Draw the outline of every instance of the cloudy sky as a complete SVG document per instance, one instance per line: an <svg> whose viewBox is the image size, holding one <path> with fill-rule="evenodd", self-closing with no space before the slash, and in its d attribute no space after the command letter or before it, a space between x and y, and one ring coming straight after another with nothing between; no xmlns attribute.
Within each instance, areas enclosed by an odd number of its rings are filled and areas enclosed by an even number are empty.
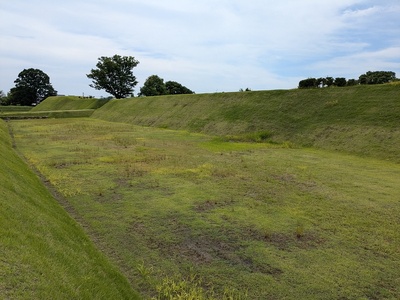
<svg viewBox="0 0 400 300"><path fill-rule="evenodd" d="M254 90L288 89L297 87L299 80L310 77L337 77L356 78L367 71L385 70L394 72L400 78L400 0L188 0L0 0L0 89L7 93L13 86L19 72L27 68L38 68L50 76L53 86L60 94L108 96L105 92L89 88L90 81L86 76L95 66L100 56L126 55L133 56L141 63L133 70L139 81L135 91L139 90L148 76L155 74L167 80L177 81L198 93L233 91L248 87Z"/></svg>

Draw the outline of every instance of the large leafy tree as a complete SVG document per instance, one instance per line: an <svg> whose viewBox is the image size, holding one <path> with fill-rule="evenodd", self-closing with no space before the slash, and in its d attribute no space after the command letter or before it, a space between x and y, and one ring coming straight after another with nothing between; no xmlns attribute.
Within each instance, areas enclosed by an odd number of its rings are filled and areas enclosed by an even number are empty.
<svg viewBox="0 0 400 300"><path fill-rule="evenodd" d="M86 74L88 78L92 79L93 83L89 85L98 90L104 90L118 99L129 97L133 94L134 88L138 82L132 71L139 63L133 56L125 56L115 55L112 57L100 57L96 66L98 68L91 70L90 74Z"/></svg>
<svg viewBox="0 0 400 300"><path fill-rule="evenodd" d="M57 91L53 87L50 82L49 76L41 70L37 69L29 68L31 69L25 69L19 73L18 78L13 82L17 85L9 91L8 103L12 105L28 105L37 104L49 96L53 96L57 95Z"/></svg>

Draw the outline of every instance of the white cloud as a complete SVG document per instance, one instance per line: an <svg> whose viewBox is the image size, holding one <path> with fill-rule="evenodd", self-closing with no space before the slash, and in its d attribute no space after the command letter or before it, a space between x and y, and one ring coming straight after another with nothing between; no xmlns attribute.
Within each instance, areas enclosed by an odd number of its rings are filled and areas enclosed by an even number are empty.
<svg viewBox="0 0 400 300"><path fill-rule="evenodd" d="M2 4L1 15L0 57L4 60L0 89L6 90L12 87L12 82L23 68L38 67L48 73L56 89L63 93L91 93L95 95L105 94L89 88L89 81L85 75L95 66L98 57L117 54L134 56L141 62L135 71L140 82L138 89L148 76L156 74L168 80L176 80L198 92L228 91L248 87L255 89L292 88L296 86L299 77L318 76L310 73L315 71L325 74L349 74L369 71L374 66L399 72L399 55L395 53L399 46L400 22L398 18L400 6L396 0L383 0L379 2L367 0L341 0L331 1L309 0L285 0L268 3L264 1L224 0L216 1L172 0L168 1L150 0L118 0L56 1L35 0L29 1L15 0Z"/></svg>
<svg viewBox="0 0 400 300"><path fill-rule="evenodd" d="M400 46L398 47L393 47L375 51L367 51L340 57L335 57L329 60L317 63L311 66L311 69L315 71L316 77L327 75L325 69L330 71L329 75L336 77L358 78L362 74L368 71L376 71L380 70L387 71L397 71L397 77L399 77L400 63L399 55L400 51Z"/></svg>

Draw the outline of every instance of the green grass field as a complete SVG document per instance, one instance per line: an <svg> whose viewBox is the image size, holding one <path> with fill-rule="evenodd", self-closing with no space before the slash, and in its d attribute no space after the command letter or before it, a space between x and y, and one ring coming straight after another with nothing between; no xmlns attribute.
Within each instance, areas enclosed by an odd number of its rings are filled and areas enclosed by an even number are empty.
<svg viewBox="0 0 400 300"><path fill-rule="evenodd" d="M400 226L398 219L400 212L400 166L396 163L323 150L292 148L287 144L228 142L212 136L173 130L150 128L93 119L50 119L46 120L12 121L17 146L29 163L35 166L87 224L87 232L103 252L118 266L134 287L146 298L173 294L170 288L178 286L176 293L198 288L193 294L204 294L219 300L224 294L249 299L395 299L400 297Z"/></svg>
<svg viewBox="0 0 400 300"><path fill-rule="evenodd" d="M4 122L0 120L0 153L1 159L0 294L7 299L136 299L136 289L144 299L400 299L400 293L400 188L400 85L385 85L305 90L287 90L152 97L107 101L74 97L55 97L47 99L29 112L7 111L0 114L20 118L46 116L46 119L10 120L11 138ZM13 144L31 167L42 175L42 184L12 148Z"/></svg>
<svg viewBox="0 0 400 300"><path fill-rule="evenodd" d="M0 265L0 299L130 299L138 298L126 279L94 245L79 225L55 200L39 179L12 149L12 142L5 122L0 120Z"/></svg>

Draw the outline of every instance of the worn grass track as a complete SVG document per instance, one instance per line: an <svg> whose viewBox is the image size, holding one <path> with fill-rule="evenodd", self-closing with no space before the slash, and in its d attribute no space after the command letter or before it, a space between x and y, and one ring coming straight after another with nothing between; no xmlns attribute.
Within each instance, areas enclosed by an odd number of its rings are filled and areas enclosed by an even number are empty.
<svg viewBox="0 0 400 300"><path fill-rule="evenodd" d="M313 149L292 149L290 144L228 142L210 136L180 131L156 129L90 119L58 119L49 120L12 121L17 147L25 156L67 200L82 217L101 241L102 246L135 287L148 297L155 296L167 277L181 283L195 275L202 279L201 287L221 296L226 287L232 294L241 295L247 290L249 299L359 299L400 298L400 226L398 219L400 212L400 165L391 162Z"/></svg>

